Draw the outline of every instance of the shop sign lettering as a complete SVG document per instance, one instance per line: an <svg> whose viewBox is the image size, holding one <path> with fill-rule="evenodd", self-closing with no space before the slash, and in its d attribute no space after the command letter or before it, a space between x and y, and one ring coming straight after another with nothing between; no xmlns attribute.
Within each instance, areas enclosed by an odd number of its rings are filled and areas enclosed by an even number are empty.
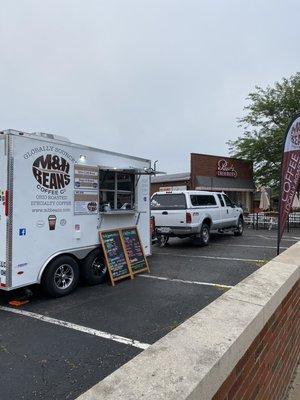
<svg viewBox="0 0 300 400"><path fill-rule="evenodd" d="M228 161L224 159L220 159L217 164L217 176L235 178L237 178L237 172L235 169L233 164L229 164L229 162Z"/></svg>

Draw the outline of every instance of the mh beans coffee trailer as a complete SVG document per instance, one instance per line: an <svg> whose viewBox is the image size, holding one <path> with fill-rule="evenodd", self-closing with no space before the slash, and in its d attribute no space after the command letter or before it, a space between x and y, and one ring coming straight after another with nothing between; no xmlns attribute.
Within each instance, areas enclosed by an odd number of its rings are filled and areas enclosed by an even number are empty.
<svg viewBox="0 0 300 400"><path fill-rule="evenodd" d="M77 285L80 277L88 284L98 284L105 280L107 272L102 250L99 244L99 231L132 226L138 227L145 254L149 255L151 251L150 234L150 205L149 201L151 164L149 160L75 144L62 137L50 134L38 133L28 133L12 130L0 131L0 290L10 290L34 284L41 284L47 293L57 297L70 293Z"/></svg>

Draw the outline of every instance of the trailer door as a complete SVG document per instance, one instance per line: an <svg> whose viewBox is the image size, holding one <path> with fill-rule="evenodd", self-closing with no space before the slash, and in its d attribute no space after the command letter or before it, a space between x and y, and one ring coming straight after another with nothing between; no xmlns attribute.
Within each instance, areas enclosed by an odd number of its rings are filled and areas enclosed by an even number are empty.
<svg viewBox="0 0 300 400"><path fill-rule="evenodd" d="M7 207L6 203L7 197L7 158L5 152L5 136L0 139L0 287L6 287L6 237Z"/></svg>

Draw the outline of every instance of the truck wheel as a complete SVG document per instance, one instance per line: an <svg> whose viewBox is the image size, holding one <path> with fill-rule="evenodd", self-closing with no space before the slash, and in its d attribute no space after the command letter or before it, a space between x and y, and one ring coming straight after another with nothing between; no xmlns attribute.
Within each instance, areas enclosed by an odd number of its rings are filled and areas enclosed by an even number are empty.
<svg viewBox="0 0 300 400"><path fill-rule="evenodd" d="M207 224L203 223L201 228L200 237L201 242L200 245L203 246L207 246L209 244L210 238L210 228Z"/></svg>
<svg viewBox="0 0 300 400"><path fill-rule="evenodd" d="M43 275L41 284L45 292L49 295L53 297L60 297L66 295L70 293L75 289L78 284L79 278L79 270L78 263L70 256L64 255L66 256L61 256L50 262L46 270Z"/></svg>
<svg viewBox="0 0 300 400"><path fill-rule="evenodd" d="M94 250L83 260L81 268L81 273L82 279L86 284L91 285L96 285L104 282L107 278L107 272L108 272L106 264L105 265L103 250L100 248Z"/></svg>
<svg viewBox="0 0 300 400"><path fill-rule="evenodd" d="M203 247L208 245L210 240L210 228L207 224L203 223L201 229L200 234L195 237L194 237L193 241L195 245L199 245Z"/></svg>
<svg viewBox="0 0 300 400"><path fill-rule="evenodd" d="M234 232L234 236L242 236L244 229L244 222L242 218L239 218L237 227L235 231Z"/></svg>

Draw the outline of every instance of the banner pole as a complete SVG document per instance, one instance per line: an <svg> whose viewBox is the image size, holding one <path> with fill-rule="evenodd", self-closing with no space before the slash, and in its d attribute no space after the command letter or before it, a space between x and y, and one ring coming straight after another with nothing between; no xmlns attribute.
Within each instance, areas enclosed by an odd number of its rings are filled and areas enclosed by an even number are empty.
<svg viewBox="0 0 300 400"><path fill-rule="evenodd" d="M281 200L282 194L282 179L283 171L284 153L285 145L289 129L292 124L293 123L290 123L283 136L282 147L281 145L282 148L281 153L282 151L281 160L280 174L279 185L279 192L278 213L277 234L277 254L278 256L280 252L280 248L281 236L280 234L281 230L281 212L282 204Z"/></svg>
<svg viewBox="0 0 300 400"><path fill-rule="evenodd" d="M277 232L277 255L279 255L280 251L280 245L281 239L280 235L281 229L281 209L282 203L281 205L282 187L282 178L283 170L284 152L285 144L287 135L288 129L287 129L283 136L282 144L282 148L281 153L282 151L281 160L280 175L279 179L279 183L278 212Z"/></svg>
<svg viewBox="0 0 300 400"><path fill-rule="evenodd" d="M279 196L278 211L278 215L277 232L277 255L279 255L280 249L280 243L281 239L280 236L281 226L280 222L281 218L280 219L281 211L281 178L280 180L280 185Z"/></svg>

